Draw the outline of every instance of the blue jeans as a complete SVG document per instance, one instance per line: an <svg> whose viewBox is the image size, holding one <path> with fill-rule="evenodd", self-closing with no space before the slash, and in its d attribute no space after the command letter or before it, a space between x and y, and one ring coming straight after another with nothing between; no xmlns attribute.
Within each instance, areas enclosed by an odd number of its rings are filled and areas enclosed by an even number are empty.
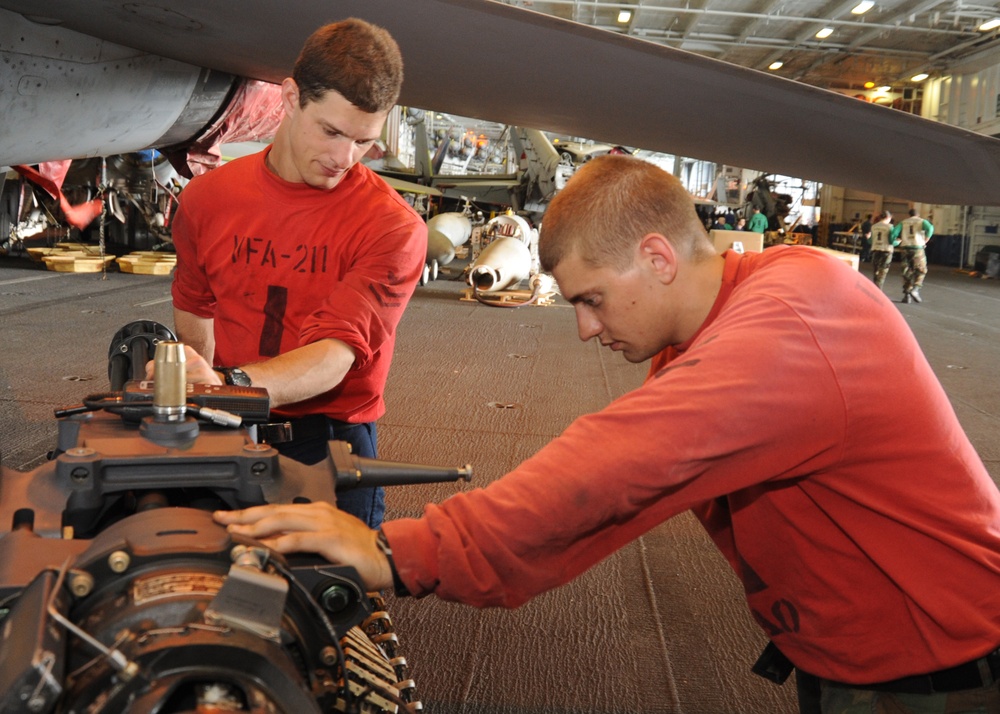
<svg viewBox="0 0 1000 714"><path fill-rule="evenodd" d="M344 441L351 444L353 456L377 459L377 436L375 423L348 424L320 415L313 415L300 420L290 420L293 425L293 441L272 444L281 454L307 465L319 463L328 457L327 442L331 440ZM336 493L338 508L358 518L374 529L379 527L383 521L385 510L384 489L380 487L370 488L356 488ZM295 435L297 421L300 425L301 437ZM308 424L307 428L301 429L303 422Z"/></svg>

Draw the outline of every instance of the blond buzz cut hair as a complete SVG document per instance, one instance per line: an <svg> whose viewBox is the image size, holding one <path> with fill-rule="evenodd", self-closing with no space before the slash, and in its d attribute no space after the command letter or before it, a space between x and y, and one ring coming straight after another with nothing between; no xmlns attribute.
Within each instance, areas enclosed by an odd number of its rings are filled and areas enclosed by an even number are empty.
<svg viewBox="0 0 1000 714"><path fill-rule="evenodd" d="M631 156L607 155L590 160L574 174L565 187L551 202L543 218L539 241L539 256L543 270L550 272L567 256L575 252L582 261L594 267L604 266L623 271L631 266L638 243L646 234L655 233L665 236L678 252L693 261L715 254L690 194L675 177L651 163Z"/></svg>

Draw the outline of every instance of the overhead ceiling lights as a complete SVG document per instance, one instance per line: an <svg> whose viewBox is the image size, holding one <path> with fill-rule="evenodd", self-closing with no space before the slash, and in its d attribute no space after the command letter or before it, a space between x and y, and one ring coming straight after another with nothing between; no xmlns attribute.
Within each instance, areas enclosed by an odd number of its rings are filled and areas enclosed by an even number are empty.
<svg viewBox="0 0 1000 714"><path fill-rule="evenodd" d="M1000 26L1000 18L995 18L981 24L978 29L981 31L987 31L992 30Z"/></svg>
<svg viewBox="0 0 1000 714"><path fill-rule="evenodd" d="M771 63L768 67L768 69L773 71L779 69L783 66L783 62L779 60Z"/></svg>
<svg viewBox="0 0 1000 714"><path fill-rule="evenodd" d="M825 27L817 32L815 36L816 38L823 39L827 38L833 34L834 30L832 27Z"/></svg>
<svg viewBox="0 0 1000 714"><path fill-rule="evenodd" d="M863 86L867 89L871 89L875 87L875 83L872 81L866 81Z"/></svg>
<svg viewBox="0 0 1000 714"><path fill-rule="evenodd" d="M925 80L930 76L926 73L920 73L911 77L911 81L916 82L921 82Z"/></svg>
<svg viewBox="0 0 1000 714"><path fill-rule="evenodd" d="M624 24L629 22L632 16L631 10L624 9L619 11L618 18L618 23Z"/></svg>
<svg viewBox="0 0 1000 714"><path fill-rule="evenodd" d="M861 0L861 2L852 9L850 13L857 15L861 15L873 8L875 3L871 0Z"/></svg>

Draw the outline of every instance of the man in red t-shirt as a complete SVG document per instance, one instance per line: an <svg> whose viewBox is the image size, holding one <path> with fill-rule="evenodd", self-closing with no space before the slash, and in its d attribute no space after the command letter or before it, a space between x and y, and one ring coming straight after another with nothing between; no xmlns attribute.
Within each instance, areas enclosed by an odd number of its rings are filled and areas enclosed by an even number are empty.
<svg viewBox="0 0 1000 714"><path fill-rule="evenodd" d="M578 171L546 211L539 247L540 258L574 307L580 339L596 339L631 362L653 361L647 382L599 412L582 416L535 455L496 482L427 506L422 517L389 521L377 532L323 504L268 506L215 515L234 532L258 538L280 552L307 551L354 565L369 586L487 606L513 607L568 581L660 523L691 509L744 584L749 610L773 643L762 670L776 674L786 664L797 668L802 712L829 714L886 711L937 714L1000 711L1000 494L963 431L945 394L898 309L867 278L835 259L806 246L777 246L760 253L716 255L687 193L674 176L632 157L608 156L593 160Z"/></svg>
<svg viewBox="0 0 1000 714"><path fill-rule="evenodd" d="M187 362L189 381L262 387L268 391L273 412L293 424L293 441L274 445L282 453L310 465L326 458L328 439L348 440L358 456L375 457L375 420L384 414L383 392L394 346L395 328L420 276L426 254L426 225L384 180L358 162L381 134L388 113L397 100L402 80L402 59L397 44L386 31L355 18L322 27L307 39L290 78L284 79L280 91L284 115L272 144L260 153L239 159L192 180L182 193L173 231L178 260L172 290L176 331L180 340L193 349ZM385 511L383 490L366 488L338 494L338 506L377 528Z"/></svg>

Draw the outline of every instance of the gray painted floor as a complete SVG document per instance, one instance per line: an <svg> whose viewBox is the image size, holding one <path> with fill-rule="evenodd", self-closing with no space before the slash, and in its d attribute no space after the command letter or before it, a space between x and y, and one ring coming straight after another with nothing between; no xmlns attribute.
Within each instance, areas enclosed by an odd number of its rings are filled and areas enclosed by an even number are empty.
<svg viewBox="0 0 1000 714"><path fill-rule="evenodd" d="M765 639L750 619L734 576L692 517L686 515L665 523L572 583L514 611L478 610L434 600L390 601L390 610L426 712L438 714L499 714L669 712L691 714L781 714L795 711L792 681L780 688L748 673ZM555 436L577 415L597 409L640 383L645 370L593 344L578 341L571 308L563 304L502 310L460 300L461 283L440 280L418 290L400 327L397 354L387 391L388 413L379 423L382 458L445 465L474 464L474 483L395 488L389 495L390 516L418 515L423 504L496 479ZM129 321L151 318L170 325L169 278L111 273L107 275L48 273L28 261L0 259L0 457L4 466L26 470L41 463L56 434L51 410L107 388L107 353L112 334ZM1000 282L981 280L932 265L921 305L900 305L994 479L1000 478L1000 428ZM896 299L901 291L897 265L886 289Z"/></svg>

